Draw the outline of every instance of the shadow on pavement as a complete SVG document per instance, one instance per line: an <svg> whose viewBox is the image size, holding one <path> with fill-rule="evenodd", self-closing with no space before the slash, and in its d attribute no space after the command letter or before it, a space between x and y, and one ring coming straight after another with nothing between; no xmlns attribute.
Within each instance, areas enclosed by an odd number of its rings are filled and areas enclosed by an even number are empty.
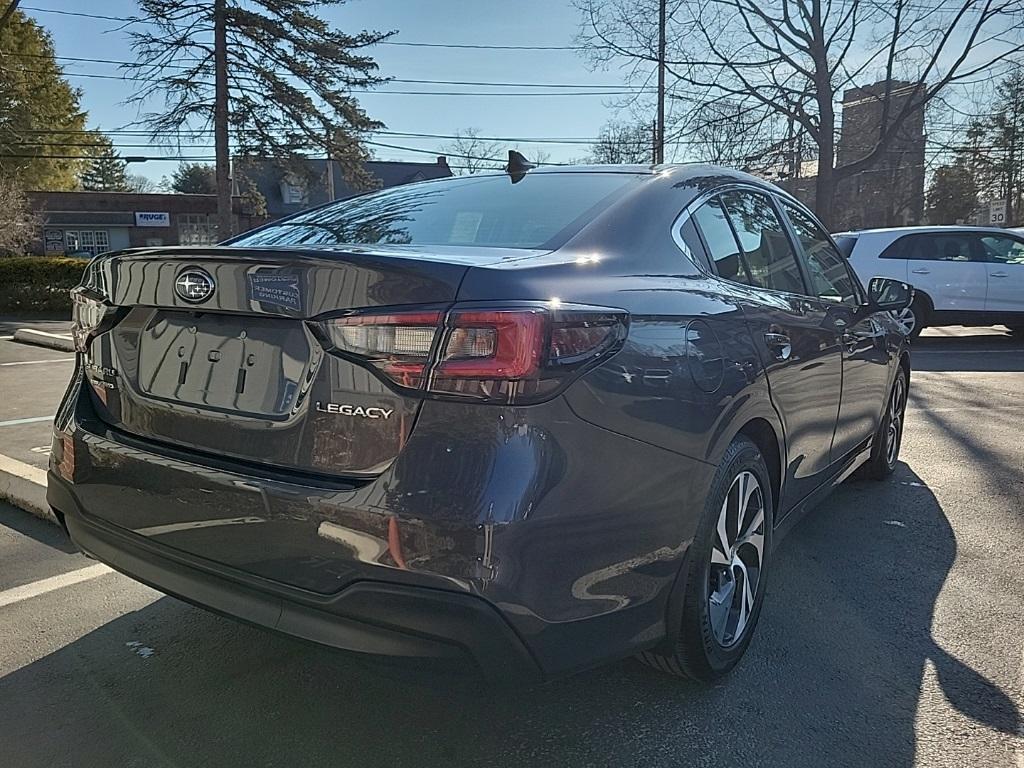
<svg viewBox="0 0 1024 768"><path fill-rule="evenodd" d="M936 498L905 464L890 482L847 484L794 530L777 551L763 617L747 657L728 679L711 687L670 679L629 660L533 689L488 686L469 674L411 662L378 662L317 648L234 623L167 598L104 625L67 646L0 679L0 750L15 758L9 765L140 766L653 766L911 766L915 756L915 720L925 664L931 661L950 704L985 727L1015 734L1022 720L1015 706L997 687L937 646L931 635L933 608L957 552L952 530ZM127 645L140 642L155 652L145 659Z"/></svg>

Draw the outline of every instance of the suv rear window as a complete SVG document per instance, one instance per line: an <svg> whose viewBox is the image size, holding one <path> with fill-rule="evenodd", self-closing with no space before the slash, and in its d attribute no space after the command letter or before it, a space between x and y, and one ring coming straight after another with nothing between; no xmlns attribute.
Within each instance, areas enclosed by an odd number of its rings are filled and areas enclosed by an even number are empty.
<svg viewBox="0 0 1024 768"><path fill-rule="evenodd" d="M510 176L494 174L431 181L389 188L308 211L234 240L231 246L276 246L360 244L461 245L520 248L557 247L612 201L613 196L645 177L638 174L608 173L530 173L513 185Z"/></svg>

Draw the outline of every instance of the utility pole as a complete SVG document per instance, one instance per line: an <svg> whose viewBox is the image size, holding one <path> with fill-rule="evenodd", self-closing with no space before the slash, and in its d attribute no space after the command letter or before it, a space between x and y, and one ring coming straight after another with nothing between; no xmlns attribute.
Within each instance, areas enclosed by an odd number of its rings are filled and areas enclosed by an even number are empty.
<svg viewBox="0 0 1024 768"><path fill-rule="evenodd" d="M232 217L232 202L230 170L230 154L228 130L229 98L227 71L227 37L226 0L214 0L214 53L215 75L214 124L215 144L215 175L217 194L217 231L219 240L225 240L233 234Z"/></svg>
<svg viewBox="0 0 1024 768"><path fill-rule="evenodd" d="M328 201L333 202L335 198L335 181L333 165L332 146L332 137L329 131L326 143L326 180Z"/></svg>
<svg viewBox="0 0 1024 768"><path fill-rule="evenodd" d="M655 144L655 164L664 163L665 117L665 75L666 53L666 12L667 0L660 0L659 7L658 73L657 100L657 114Z"/></svg>

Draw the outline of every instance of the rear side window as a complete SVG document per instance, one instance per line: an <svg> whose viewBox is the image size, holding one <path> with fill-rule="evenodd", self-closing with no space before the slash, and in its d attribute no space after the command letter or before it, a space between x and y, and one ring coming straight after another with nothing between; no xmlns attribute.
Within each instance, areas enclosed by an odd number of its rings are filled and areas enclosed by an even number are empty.
<svg viewBox="0 0 1024 768"><path fill-rule="evenodd" d="M850 258L852 254L857 241L857 236L843 235L834 238L837 246L842 254L848 259Z"/></svg>
<svg viewBox="0 0 1024 768"><path fill-rule="evenodd" d="M513 185L509 175L470 176L394 187L311 210L231 241L231 246L280 246L362 244L454 245L524 248L557 247L629 187L644 178L637 173L530 173Z"/></svg>
<svg viewBox="0 0 1024 768"><path fill-rule="evenodd" d="M704 237L711 258L714 262L718 275L731 281L749 284L750 280L741 258L739 245L728 221L725 210L720 199L716 197L703 204L695 212L692 217Z"/></svg>
<svg viewBox="0 0 1024 768"><path fill-rule="evenodd" d="M770 200L762 194L746 191L729 191L721 196L725 209L737 235L749 271L752 284L764 288L800 294L806 291L789 238Z"/></svg>

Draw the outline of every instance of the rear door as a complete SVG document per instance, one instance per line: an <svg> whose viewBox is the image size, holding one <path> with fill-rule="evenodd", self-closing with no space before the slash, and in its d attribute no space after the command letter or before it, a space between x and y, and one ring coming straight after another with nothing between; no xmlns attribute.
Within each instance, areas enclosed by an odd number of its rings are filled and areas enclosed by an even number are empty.
<svg viewBox="0 0 1024 768"><path fill-rule="evenodd" d="M1004 314L1024 313L1024 239L1006 234L988 234L978 237L986 263L988 278L985 308L988 312Z"/></svg>
<svg viewBox="0 0 1024 768"><path fill-rule="evenodd" d="M695 211L693 218L721 277L749 287L741 304L755 343L767 372L772 398L784 426L787 451L787 462L782 514L821 483L830 464L830 449L840 403L842 365L839 335L829 318L827 303L809 295L788 236L771 199L760 190L729 190L711 199Z"/></svg>
<svg viewBox="0 0 1024 768"><path fill-rule="evenodd" d="M959 231L925 233L906 236L900 241L903 255L908 261L907 281L928 295L935 309L941 311L981 311L985 310L988 281L988 267L976 246L975 236L968 232Z"/></svg>
<svg viewBox="0 0 1024 768"><path fill-rule="evenodd" d="M849 266L822 228L805 212L786 202L783 206L800 246L812 289L819 298L828 303L828 318L841 334L843 366L841 404L831 451L832 462L837 461L866 444L875 432L888 392L890 355L886 346L886 331L873 316L862 316L857 309L863 302L862 290Z"/></svg>

